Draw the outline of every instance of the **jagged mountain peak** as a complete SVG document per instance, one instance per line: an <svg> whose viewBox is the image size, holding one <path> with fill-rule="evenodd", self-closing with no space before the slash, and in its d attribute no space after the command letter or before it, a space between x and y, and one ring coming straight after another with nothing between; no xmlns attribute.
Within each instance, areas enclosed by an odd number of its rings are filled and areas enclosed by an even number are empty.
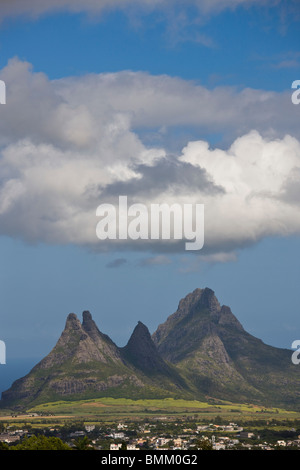
<svg viewBox="0 0 300 470"><path fill-rule="evenodd" d="M109 336L101 332L94 321L90 312L86 310L82 314L83 321L82 322L82 328L88 335L96 345L101 355L103 363L109 361L118 362L122 361L119 350L115 343L114 343Z"/></svg>
<svg viewBox="0 0 300 470"><path fill-rule="evenodd" d="M162 358L159 353L152 339L148 328L139 320L126 346L122 350L122 356L137 368L142 371L154 375L161 374L170 375L171 371L169 367Z"/></svg>
<svg viewBox="0 0 300 470"><path fill-rule="evenodd" d="M81 325L80 321L75 313L69 313L66 320L65 329L69 328L80 329L81 329Z"/></svg>
<svg viewBox="0 0 300 470"><path fill-rule="evenodd" d="M159 356L148 329L140 320L138 322L134 329L126 346L122 350L125 357L129 358L137 365L142 365L146 359L146 361L150 360L152 364Z"/></svg>
<svg viewBox="0 0 300 470"><path fill-rule="evenodd" d="M88 312L87 310L82 312L82 327L89 335L93 337L98 335L101 334L101 333L98 328L92 317L92 315L89 310Z"/></svg>
<svg viewBox="0 0 300 470"><path fill-rule="evenodd" d="M192 313L196 310L202 309L204 308L208 309L212 312L218 312L221 307L217 299L213 290L207 287L203 289L198 288L193 291L180 300L177 311L177 316L184 316Z"/></svg>
<svg viewBox="0 0 300 470"><path fill-rule="evenodd" d="M129 340L129 342L132 342L138 339L139 340L146 339L144 340L151 341L152 344L152 342L150 333L146 325L144 324L140 321L139 320L137 324L135 327L131 336Z"/></svg>
<svg viewBox="0 0 300 470"><path fill-rule="evenodd" d="M172 362L182 360L182 358L198 348L204 338L212 335L219 336L221 328L228 328L240 332L244 331L242 326L227 306L221 306L213 290L207 287L203 289L198 288L193 291L180 300L177 311L168 317L165 323L159 325L152 338L161 355Z"/></svg>
<svg viewBox="0 0 300 470"><path fill-rule="evenodd" d="M84 322L88 322L92 320L93 320L92 315L90 312L91 311L86 310L82 312L83 323Z"/></svg>
<svg viewBox="0 0 300 470"><path fill-rule="evenodd" d="M269 403L292 403L299 398L299 371L291 363L290 351L269 346L245 331L228 306L221 306L212 289L207 287L203 289L197 288L180 300L177 311L168 317L166 321L158 327L155 333L151 336L147 326L138 321L126 346L119 349L110 338L99 330L89 311L85 310L82 314L82 324L74 312L67 316L64 330L51 352L34 367L30 373L15 382L10 389L2 393L2 406L9 404L53 401L65 396L78 398L99 396L140 397L146 398L156 396L181 396L202 399L207 396L234 401L253 401L260 402L265 399Z"/></svg>

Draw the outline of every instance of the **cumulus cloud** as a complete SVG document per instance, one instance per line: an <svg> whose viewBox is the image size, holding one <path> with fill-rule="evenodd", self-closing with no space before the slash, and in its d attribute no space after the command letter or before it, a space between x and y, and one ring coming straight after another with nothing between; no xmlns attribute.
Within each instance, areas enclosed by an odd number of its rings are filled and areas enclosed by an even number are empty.
<svg viewBox="0 0 300 470"><path fill-rule="evenodd" d="M0 78L6 82L8 102L5 109L5 118L0 121L0 138L8 141L30 137L37 142L48 142L60 147L87 148L94 148L102 137L110 135L116 142L123 129L123 135L129 135L128 130L146 132L155 129L165 135L170 127L195 127L199 135L218 133L224 133L232 139L247 132L252 128L270 136L284 136L287 132L300 138L298 108L291 105L291 90L281 93L246 88L239 90L232 87L217 87L210 90L198 83L164 75L154 76L147 73L126 71L115 73L90 74L80 77L69 77L59 80L50 81L43 73L34 73L30 64L13 58L0 74ZM136 141L136 132L131 132L130 138Z"/></svg>
<svg viewBox="0 0 300 470"><path fill-rule="evenodd" d="M286 236L300 233L299 185L300 179L300 143L296 115L297 110L287 94L247 89L239 91L230 88L206 89L198 84L169 77L129 72L95 75L51 81L44 74L34 73L29 64L14 59L0 72L0 78L6 81L8 91L7 104L1 107L0 136L0 234L20 238L32 243L39 242L62 244L74 243L105 251L117 249L150 251L153 255L146 265L166 263L168 252L184 253L184 243L180 241L148 240L99 241L96 236L96 208L103 203L118 203L118 195L128 195L129 203L141 203L148 207L152 204L205 204L205 244L201 256L204 261L221 262L234 260L236 250L268 236ZM232 143L225 147L213 147L203 138L188 142L175 154L168 149L145 144L139 129L146 131L154 126L189 126L192 122L204 129L214 129L232 135Z"/></svg>
<svg viewBox="0 0 300 470"><path fill-rule="evenodd" d="M84 77L60 80L57 84L57 90L64 98L78 106L83 102L97 118L101 109L109 109L127 116L134 128L167 128L171 126L196 126L199 132L227 132L233 137L246 132L251 128L270 133L274 132L282 134L288 132L300 134L298 123L298 111L295 107L291 107L291 93L290 89L282 93L247 88L239 90L233 87L218 87L209 89L196 82L171 77L167 75L153 76L147 73L141 72L122 71L117 73L109 74L91 74Z"/></svg>

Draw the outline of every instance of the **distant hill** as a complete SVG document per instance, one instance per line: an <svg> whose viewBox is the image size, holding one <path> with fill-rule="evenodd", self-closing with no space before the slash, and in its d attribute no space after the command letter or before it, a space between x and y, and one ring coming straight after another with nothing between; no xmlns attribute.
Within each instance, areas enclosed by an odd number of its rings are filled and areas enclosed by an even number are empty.
<svg viewBox="0 0 300 470"><path fill-rule="evenodd" d="M299 367L291 363L291 351L270 346L246 332L228 307L220 305L212 290L207 288L195 290L180 301L177 311L158 327L152 337L144 324L138 322L126 346L121 349L106 335L99 330L88 311L83 312L82 323L73 312L67 316L65 328L53 350L24 377L14 382L8 390L2 393L0 405L4 407L25 407L50 401L84 399L108 396L119 398L163 398L167 397L203 400L209 398L225 399L231 401L258 403L267 406L281 406L292 409L300 409Z"/></svg>

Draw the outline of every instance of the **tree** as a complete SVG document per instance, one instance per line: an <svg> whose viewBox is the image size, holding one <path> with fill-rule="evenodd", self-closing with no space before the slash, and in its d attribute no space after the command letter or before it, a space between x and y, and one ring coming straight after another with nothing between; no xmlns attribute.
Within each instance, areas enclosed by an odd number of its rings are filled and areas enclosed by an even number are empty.
<svg viewBox="0 0 300 470"><path fill-rule="evenodd" d="M3 450L9 450L9 446L5 443L0 441L0 451Z"/></svg>
<svg viewBox="0 0 300 470"><path fill-rule="evenodd" d="M93 448L90 446L90 442L87 436L82 437L84 438L78 438L75 442L75 448L78 450L90 450Z"/></svg>
<svg viewBox="0 0 300 470"><path fill-rule="evenodd" d="M5 431L6 425L4 423L0 423L0 432L1 432Z"/></svg>
<svg viewBox="0 0 300 470"><path fill-rule="evenodd" d="M71 450L71 448L60 439L56 437L46 437L42 435L28 437L25 437L22 442L14 446L10 447L11 450Z"/></svg>
<svg viewBox="0 0 300 470"><path fill-rule="evenodd" d="M120 450L127 450L127 446L126 442L123 441L121 446Z"/></svg>
<svg viewBox="0 0 300 470"><path fill-rule="evenodd" d="M203 450L213 450L213 448L211 442L207 439L201 439L196 442L196 444L197 448Z"/></svg>

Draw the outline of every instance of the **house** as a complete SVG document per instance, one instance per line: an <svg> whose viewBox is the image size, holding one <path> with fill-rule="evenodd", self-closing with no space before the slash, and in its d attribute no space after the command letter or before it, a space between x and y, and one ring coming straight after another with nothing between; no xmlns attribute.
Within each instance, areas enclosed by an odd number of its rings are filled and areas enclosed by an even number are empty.
<svg viewBox="0 0 300 470"><path fill-rule="evenodd" d="M122 445L121 443L117 444L112 443L111 445L110 443L110 450L120 450L120 449Z"/></svg>
<svg viewBox="0 0 300 470"><path fill-rule="evenodd" d="M161 446L163 446L167 444L170 440L169 438L163 438L161 437L156 440L156 445L160 447Z"/></svg>
<svg viewBox="0 0 300 470"><path fill-rule="evenodd" d="M123 423L119 423L117 427L118 429L119 430L127 428L128 426Z"/></svg>
<svg viewBox="0 0 300 470"><path fill-rule="evenodd" d="M18 441L20 438L20 436L18 435L12 435L7 433L3 433L1 434L0 435L0 441L7 443L10 443Z"/></svg>
<svg viewBox="0 0 300 470"><path fill-rule="evenodd" d="M178 439L174 439L174 447L177 447L178 448L182 446L182 442L183 442L181 438L176 438Z"/></svg>
<svg viewBox="0 0 300 470"><path fill-rule="evenodd" d="M214 443L213 445L213 449L216 450L225 450L226 448L225 444L223 443Z"/></svg>
<svg viewBox="0 0 300 470"><path fill-rule="evenodd" d="M95 429L95 425L86 425L85 428L87 432L90 432L94 430Z"/></svg>
<svg viewBox="0 0 300 470"><path fill-rule="evenodd" d="M197 432L201 431L205 431L205 430L209 429L209 426L205 425L198 425L197 428Z"/></svg>
<svg viewBox="0 0 300 470"><path fill-rule="evenodd" d="M85 435L84 431L76 431L72 433L70 433L70 437L73 438L81 437L85 436Z"/></svg>
<svg viewBox="0 0 300 470"><path fill-rule="evenodd" d="M142 439L140 438L136 440L137 444L142 445L148 441L146 439Z"/></svg>
<svg viewBox="0 0 300 470"><path fill-rule="evenodd" d="M240 438L250 438L254 437L254 433L245 431L241 431L243 432L240 432Z"/></svg>
<svg viewBox="0 0 300 470"><path fill-rule="evenodd" d="M286 442L282 440L278 440L277 443L277 445L282 446L286 446Z"/></svg>
<svg viewBox="0 0 300 470"><path fill-rule="evenodd" d="M119 433L114 433L113 436L115 439L124 439L125 435L123 432L117 432Z"/></svg>

